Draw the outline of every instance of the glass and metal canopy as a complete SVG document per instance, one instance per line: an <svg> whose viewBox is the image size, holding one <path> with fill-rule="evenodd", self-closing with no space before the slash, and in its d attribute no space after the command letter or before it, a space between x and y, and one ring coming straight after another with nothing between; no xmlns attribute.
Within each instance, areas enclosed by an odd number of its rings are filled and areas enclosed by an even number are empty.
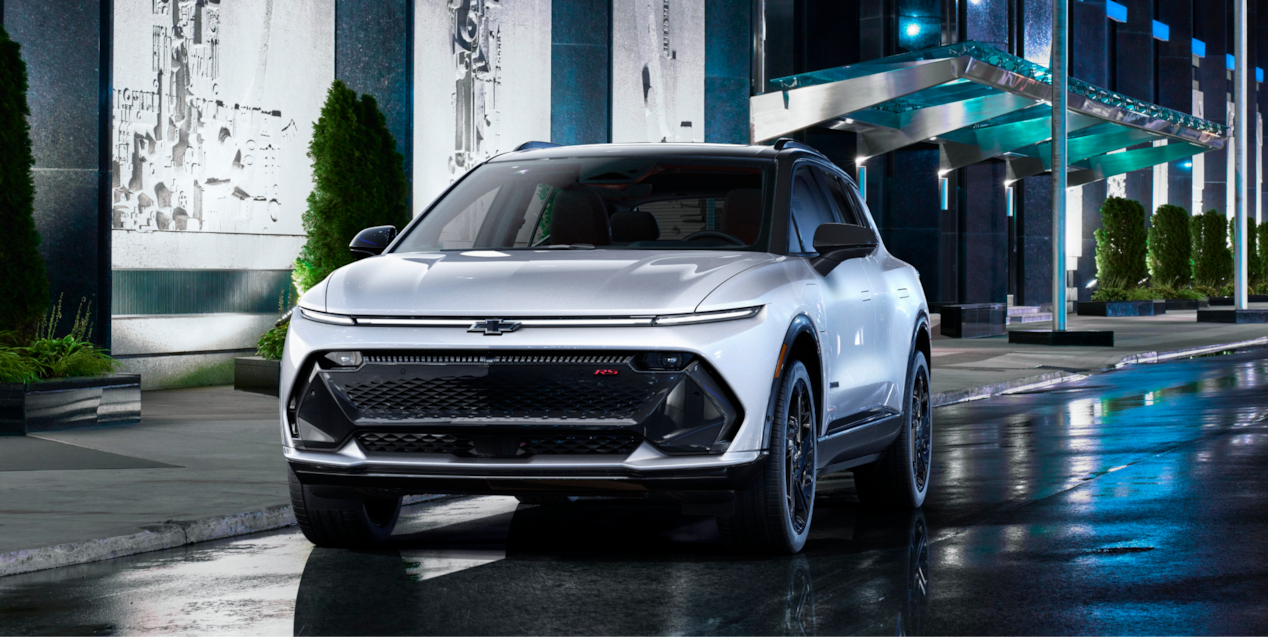
<svg viewBox="0 0 1268 637"><path fill-rule="evenodd" d="M974 41L967 42L772 80L770 92L751 97L751 134L754 142L767 141L813 125L858 132L859 161L918 143L931 142L940 145L940 171L948 171L990 159L1006 160L1010 182L1049 171L1052 107L1051 73L1047 68ZM1222 125L1130 97L1070 78L1068 118L1069 188L1223 147L1229 130Z"/></svg>

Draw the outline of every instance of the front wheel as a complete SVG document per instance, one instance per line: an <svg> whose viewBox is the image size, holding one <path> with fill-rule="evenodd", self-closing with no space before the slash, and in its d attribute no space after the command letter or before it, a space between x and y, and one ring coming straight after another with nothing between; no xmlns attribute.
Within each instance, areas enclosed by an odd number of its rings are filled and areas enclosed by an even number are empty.
<svg viewBox="0 0 1268 637"><path fill-rule="evenodd" d="M792 361L785 367L785 375L776 396L776 405L769 444L770 452L763 470L748 487L735 493L735 515L717 518L723 541L741 551L758 553L795 554L802 549L807 539L813 514L816 482L817 420L811 381L805 366L799 361Z"/></svg>
<svg viewBox="0 0 1268 637"><path fill-rule="evenodd" d="M910 509L922 506L930 485L932 464L932 438L933 418L928 363L923 353L918 350L913 355L907 382L907 406L899 434L876 462L853 469L857 493L861 502L872 505Z"/></svg>
<svg viewBox="0 0 1268 637"><path fill-rule="evenodd" d="M314 544L320 547L341 548L371 548L384 542L390 537L399 517L402 501L401 497L372 497L360 496L350 492L346 497L333 497L315 494L311 487L301 484L292 469L288 467L290 494L296 521L304 535Z"/></svg>

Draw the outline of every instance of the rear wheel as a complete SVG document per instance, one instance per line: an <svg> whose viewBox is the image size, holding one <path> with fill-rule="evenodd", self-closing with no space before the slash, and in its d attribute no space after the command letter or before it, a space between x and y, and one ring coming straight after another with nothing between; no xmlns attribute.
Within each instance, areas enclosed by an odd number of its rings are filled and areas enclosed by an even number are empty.
<svg viewBox="0 0 1268 637"><path fill-rule="evenodd" d="M311 487L301 484L292 469L288 467L290 494L296 521L304 535L314 544L321 547L358 548L372 547L382 543L390 537L399 517L402 501L401 497L374 497L362 496L351 493L346 497L331 497L315 494Z"/></svg>
<svg viewBox="0 0 1268 637"><path fill-rule="evenodd" d="M907 404L903 425L899 434L877 462L853 469L857 493L861 502L872 505L902 508L919 508L925 500L931 477L933 415L929 381L929 367L923 352L917 350L913 355L907 382Z"/></svg>
<svg viewBox="0 0 1268 637"><path fill-rule="evenodd" d="M766 466L748 487L736 493L734 516L718 517L719 530L724 541L735 548L747 552L794 554L801 550L807 538L813 514L816 478L817 420L811 381L805 366L799 361L793 361L785 367L785 375L778 391Z"/></svg>

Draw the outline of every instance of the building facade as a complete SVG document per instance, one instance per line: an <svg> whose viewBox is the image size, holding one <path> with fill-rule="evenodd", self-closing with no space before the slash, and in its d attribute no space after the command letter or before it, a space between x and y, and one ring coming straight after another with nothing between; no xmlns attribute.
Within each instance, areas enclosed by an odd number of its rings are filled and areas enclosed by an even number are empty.
<svg viewBox="0 0 1268 637"><path fill-rule="evenodd" d="M415 214L472 165L531 139L570 144L637 141L750 142L750 97L778 89L774 80L972 40L1046 67L1051 43L1050 0L74 0L0 0L0 18L28 64L39 229L53 293L71 306L85 298L95 307L96 338L151 388L230 382L232 358L253 353L256 339L276 320L292 262L304 240L301 218L311 186L307 147L326 92L334 78L376 98L405 160ZM1039 305L1051 300L1051 183L1045 173L1010 182L1007 163L997 159L943 171L937 141L909 145L859 162L859 133L812 125L794 133L859 178L890 250L919 268L927 297L934 303L1003 302L1011 293L1018 304ZM1070 0L1071 76L1133 98L1223 124L1232 124L1232 0ZM1111 194L1137 199L1150 211L1165 203L1232 214L1232 146L1084 184L1066 192L1070 298L1088 298L1100 204ZM1259 70L1252 85L1251 215L1262 221L1262 139L1258 104ZM1251 60L1268 36L1268 18L1249 0Z"/></svg>

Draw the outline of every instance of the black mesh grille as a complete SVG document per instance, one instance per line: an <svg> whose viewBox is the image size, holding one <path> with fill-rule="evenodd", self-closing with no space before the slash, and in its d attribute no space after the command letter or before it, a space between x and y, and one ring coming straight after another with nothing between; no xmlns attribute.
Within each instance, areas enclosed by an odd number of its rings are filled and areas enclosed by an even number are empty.
<svg viewBox="0 0 1268 637"><path fill-rule="evenodd" d="M450 434L362 432L358 438L367 451L388 452L442 453L460 455L470 455L475 448L471 438L459 437Z"/></svg>
<svg viewBox="0 0 1268 637"><path fill-rule="evenodd" d="M633 452L639 443L638 436L631 434L618 434L594 434L558 435L528 438L521 441L521 448L525 454L540 455L600 454L627 454Z"/></svg>
<svg viewBox="0 0 1268 637"><path fill-rule="evenodd" d="M525 375L509 381L505 379L493 380L486 377L450 376L435 378L405 378L361 383L353 381L341 383L343 392L364 417L379 419L496 419L619 420L632 418L637 410L653 396L654 384L650 379L634 379L630 382L566 381Z"/></svg>
<svg viewBox="0 0 1268 637"><path fill-rule="evenodd" d="M499 434L478 436L483 440L492 443L492 447L505 450L505 457L519 457L531 455L580 455L613 454L626 455L634 451L640 443L640 437L632 433L587 433L565 434L550 433L545 435ZM367 451L397 453L437 453L468 457L479 455L479 448L473 437L461 434L438 433L361 432L356 436ZM509 447L501 442L510 442Z"/></svg>

